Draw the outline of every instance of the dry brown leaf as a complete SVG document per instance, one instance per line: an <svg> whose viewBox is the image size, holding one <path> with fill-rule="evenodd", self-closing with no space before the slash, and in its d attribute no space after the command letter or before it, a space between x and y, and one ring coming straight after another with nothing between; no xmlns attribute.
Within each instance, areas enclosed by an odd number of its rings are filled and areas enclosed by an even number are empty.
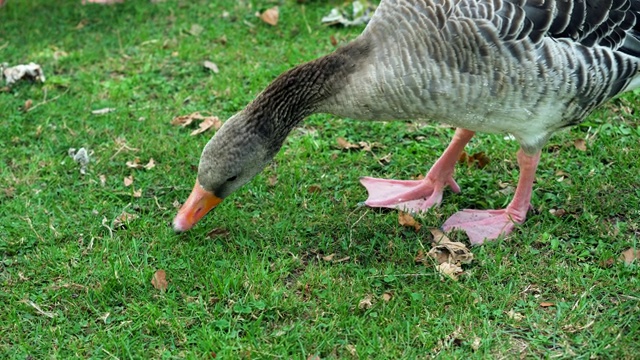
<svg viewBox="0 0 640 360"><path fill-rule="evenodd" d="M345 139L341 137L338 137L337 139L337 143L339 147L339 148L347 150L350 149L358 149L360 146L349 142Z"/></svg>
<svg viewBox="0 0 640 360"><path fill-rule="evenodd" d="M321 188L319 185L310 185L307 189L308 193L317 193L321 192L322 189Z"/></svg>
<svg viewBox="0 0 640 360"><path fill-rule="evenodd" d="M585 151L587 150L586 141L583 139L577 139L575 140L574 141L574 145L577 150L581 151Z"/></svg>
<svg viewBox="0 0 640 360"><path fill-rule="evenodd" d="M364 310L371 308L373 306L372 302L372 298L371 295L367 295L359 302L358 307L359 309Z"/></svg>
<svg viewBox="0 0 640 360"><path fill-rule="evenodd" d="M471 263L473 260L473 254L463 243L457 242L453 242L438 229L432 228L430 230L434 237L434 245L427 255L436 260L440 264L446 262L458 265Z"/></svg>
<svg viewBox="0 0 640 360"><path fill-rule="evenodd" d="M267 181L268 181L269 186L275 186L277 184L278 180L276 176L275 175L273 176L268 177Z"/></svg>
<svg viewBox="0 0 640 360"><path fill-rule="evenodd" d="M125 225L134 220L138 218L138 215L134 214L128 213L124 210L119 216L114 219L112 226L113 229L120 229L125 227Z"/></svg>
<svg viewBox="0 0 640 360"><path fill-rule="evenodd" d="M337 46L338 42L333 34L331 35L330 36L330 42L332 46Z"/></svg>
<svg viewBox="0 0 640 360"><path fill-rule="evenodd" d="M124 182L124 186L127 187L131 186L133 184L133 180L134 181L132 176L127 176L129 177L125 177L123 181Z"/></svg>
<svg viewBox="0 0 640 360"><path fill-rule="evenodd" d="M260 15L260 19L266 23L273 26L276 26L278 22L279 18L279 10L277 6L273 7L266 10L261 14Z"/></svg>
<svg viewBox="0 0 640 360"><path fill-rule="evenodd" d="M392 155L393 154L389 153L388 154L380 158L376 158L379 164L383 166L390 163Z"/></svg>
<svg viewBox="0 0 640 360"><path fill-rule="evenodd" d="M142 195L142 189L135 190L135 188L133 192L133 197L136 198L140 198Z"/></svg>
<svg viewBox="0 0 640 360"><path fill-rule="evenodd" d="M472 155L468 155L467 153L463 151L460 156L458 160L459 163L465 164L469 167L474 166L481 169L485 167L489 164L490 160L488 156L483 152L476 153Z"/></svg>
<svg viewBox="0 0 640 360"><path fill-rule="evenodd" d="M382 298L384 302L389 302L392 298L393 297L392 293L386 292L384 294L383 292Z"/></svg>
<svg viewBox="0 0 640 360"><path fill-rule="evenodd" d="M23 106L23 110L26 111L27 111L32 107L33 101L31 99L27 99L24 104Z"/></svg>
<svg viewBox="0 0 640 360"><path fill-rule="evenodd" d="M214 63L208 60L205 60L203 64L204 67L210 70L214 73L219 73L219 71L218 66Z"/></svg>
<svg viewBox="0 0 640 360"><path fill-rule="evenodd" d="M199 124L199 128L191 132L190 136L194 136L204 132L212 128L216 130L220 128L222 126L222 122L218 119L219 118L214 116L212 117L207 117Z"/></svg>
<svg viewBox="0 0 640 360"><path fill-rule="evenodd" d="M335 256L335 253L332 253L332 254L324 256L321 258L325 261L332 261Z"/></svg>
<svg viewBox="0 0 640 360"><path fill-rule="evenodd" d="M160 269L155 272L152 278L151 283L154 287L155 288L159 290L164 291L168 288L168 283L166 279L166 274L165 270Z"/></svg>
<svg viewBox="0 0 640 360"><path fill-rule="evenodd" d="M436 265L436 270L441 274L447 276L452 279L452 280L457 281L459 276L463 273L463 271L461 267L457 265L446 262L445 262L437 266Z"/></svg>
<svg viewBox="0 0 640 360"><path fill-rule="evenodd" d="M636 249L632 248L630 248L621 253L620 258L624 263L628 265L635 261L636 260L640 259L640 251Z"/></svg>
<svg viewBox="0 0 640 360"><path fill-rule="evenodd" d="M171 124L174 125L179 125L183 127L190 125L193 121L197 119L201 119L202 117L199 112L198 112L190 114L178 116L172 119Z"/></svg>
<svg viewBox="0 0 640 360"><path fill-rule="evenodd" d="M557 217L561 217L565 215L566 215L566 210L562 209L551 209L550 208L549 213Z"/></svg>
<svg viewBox="0 0 640 360"><path fill-rule="evenodd" d="M212 239L218 237L224 237L229 234L229 231L227 229L221 228L215 228L213 229L207 233L207 237Z"/></svg>
<svg viewBox="0 0 640 360"><path fill-rule="evenodd" d="M133 161L127 161L126 164L127 167L135 169L140 169L145 168L143 169L149 170L155 167L155 162L153 158L150 158L150 159L147 164L144 165L139 162L140 160L141 159L135 157Z"/></svg>
<svg viewBox="0 0 640 360"><path fill-rule="evenodd" d="M422 225L417 222L413 217L413 216L408 213L407 213L400 211L398 214L398 221L400 225L407 227L413 227L416 232L419 231Z"/></svg>
<svg viewBox="0 0 640 360"><path fill-rule="evenodd" d="M555 306L555 303L551 302L541 302L540 305L542 307L551 307Z"/></svg>

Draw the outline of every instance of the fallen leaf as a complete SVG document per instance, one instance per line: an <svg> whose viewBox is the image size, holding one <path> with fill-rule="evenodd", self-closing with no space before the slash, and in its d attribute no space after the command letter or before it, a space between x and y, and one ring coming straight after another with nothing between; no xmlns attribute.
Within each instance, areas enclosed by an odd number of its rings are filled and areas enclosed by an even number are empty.
<svg viewBox="0 0 640 360"><path fill-rule="evenodd" d="M219 73L219 71L218 66L214 63L210 61L206 60L203 64L204 67L210 70L214 73Z"/></svg>
<svg viewBox="0 0 640 360"><path fill-rule="evenodd" d="M175 200L172 204L172 206L176 209L180 209L182 205L178 200Z"/></svg>
<svg viewBox="0 0 640 360"><path fill-rule="evenodd" d="M142 189L135 190L135 188L133 192L133 197L136 198L140 198L142 195Z"/></svg>
<svg viewBox="0 0 640 360"><path fill-rule="evenodd" d="M278 180L276 176L275 175L273 176L268 177L267 181L268 181L269 186L275 186L277 184Z"/></svg>
<svg viewBox="0 0 640 360"><path fill-rule="evenodd" d="M389 302L392 298L392 293L386 292L384 294L383 292L382 298L384 302Z"/></svg>
<svg viewBox="0 0 640 360"><path fill-rule="evenodd" d="M467 248L465 244L458 242L453 242L438 229L432 228L430 230L434 237L434 245L427 255L436 260L437 263L441 264L445 262L457 265L468 264L473 261L473 253Z"/></svg>
<svg viewBox="0 0 640 360"><path fill-rule="evenodd" d="M353 144L349 142L345 139L341 137L338 137L337 139L337 143L339 147L339 148L347 150L350 149L358 149L359 147L359 145Z"/></svg>
<svg viewBox="0 0 640 360"><path fill-rule="evenodd" d="M134 220L138 218L138 215L134 214L128 213L124 210L119 216L114 219L112 226L113 229L121 229L125 227L125 225Z"/></svg>
<svg viewBox="0 0 640 360"><path fill-rule="evenodd" d="M457 265L446 262L444 262L436 266L436 270L441 274L447 276L452 279L452 280L457 281L459 276L463 273L463 271L461 267Z"/></svg>
<svg viewBox="0 0 640 360"><path fill-rule="evenodd" d="M419 231L422 225L417 222L416 221L409 213L407 213L400 211L398 214L398 221L400 225L407 227L413 227L416 232Z"/></svg>
<svg viewBox="0 0 640 360"><path fill-rule="evenodd" d="M551 307L555 306L555 303L551 302L541 302L540 305L542 307Z"/></svg>
<svg viewBox="0 0 640 360"><path fill-rule="evenodd" d="M204 132L212 128L216 130L220 128L222 126L222 122L217 118L219 117L207 117L199 124L199 128L191 132L190 136L194 136Z"/></svg>
<svg viewBox="0 0 640 360"><path fill-rule="evenodd" d="M102 108L104 109L99 109L91 111L92 114L95 115L101 115L108 114L108 113L116 111L116 108Z"/></svg>
<svg viewBox="0 0 640 360"><path fill-rule="evenodd" d="M273 7L266 10L261 14L260 15L260 19L266 23L273 26L276 26L278 22L279 18L279 11L277 6Z"/></svg>
<svg viewBox="0 0 640 360"><path fill-rule="evenodd" d="M165 270L159 269L161 270L156 271L153 276L151 282L154 287L155 288L159 290L164 291L168 288L168 283L166 279L166 274Z"/></svg>
<svg viewBox="0 0 640 360"><path fill-rule="evenodd" d="M332 253L332 254L324 256L321 258L325 261L332 261L335 256L335 253Z"/></svg>
<svg viewBox="0 0 640 360"><path fill-rule="evenodd" d="M583 139L577 139L575 140L574 141L574 146L577 150L581 151L585 151L587 150L586 141Z"/></svg>
<svg viewBox="0 0 640 360"><path fill-rule="evenodd" d="M624 263L628 265L635 261L636 260L640 259L640 251L636 249L632 248L630 248L621 253L620 258Z"/></svg>
<svg viewBox="0 0 640 360"><path fill-rule="evenodd" d="M27 99L24 104L23 106L23 110L26 111L27 111L32 107L33 101L31 99Z"/></svg>
<svg viewBox="0 0 640 360"><path fill-rule="evenodd" d="M227 229L221 228L215 228L213 229L207 233L207 237L212 239L218 237L223 237L229 234L229 232Z"/></svg>
<svg viewBox="0 0 640 360"><path fill-rule="evenodd" d="M476 153L472 155L468 155L464 150L459 157L458 162L462 164L466 164L469 167L475 166L480 169L484 168L489 164L490 160L488 156L483 152Z"/></svg>
<svg viewBox="0 0 640 360"><path fill-rule="evenodd" d="M511 319L518 322L523 320L525 317L521 314L512 310L509 310L509 312L507 312L507 316Z"/></svg>
<svg viewBox="0 0 640 360"><path fill-rule="evenodd" d="M321 192L321 187L318 185L310 185L307 189L308 193L317 193Z"/></svg>
<svg viewBox="0 0 640 360"><path fill-rule="evenodd" d="M333 34L331 35L330 36L330 42L332 46L337 46L338 42L334 36Z"/></svg>
<svg viewBox="0 0 640 360"><path fill-rule="evenodd" d="M153 158L150 158L150 159L147 164L141 164L139 158L134 158L134 160L132 161L127 161L126 164L127 167L135 169L143 169L149 170L155 167L155 162Z"/></svg>
<svg viewBox="0 0 640 360"><path fill-rule="evenodd" d="M190 34L194 36L199 36L204 30L204 29L201 25L197 24L192 24L189 31L188 30L189 34Z"/></svg>
<svg viewBox="0 0 640 360"><path fill-rule="evenodd" d="M557 217L561 217L565 215L566 214L566 210L562 209L551 209L550 208L549 213Z"/></svg>
<svg viewBox="0 0 640 360"><path fill-rule="evenodd" d="M133 178L132 176L128 176L124 178L123 183L124 181L124 186L127 187L131 186L133 183Z"/></svg>
<svg viewBox="0 0 640 360"><path fill-rule="evenodd" d="M366 295L363 299L359 301L358 308L362 310L365 310L370 308L374 305L372 303L372 299L371 295Z"/></svg>

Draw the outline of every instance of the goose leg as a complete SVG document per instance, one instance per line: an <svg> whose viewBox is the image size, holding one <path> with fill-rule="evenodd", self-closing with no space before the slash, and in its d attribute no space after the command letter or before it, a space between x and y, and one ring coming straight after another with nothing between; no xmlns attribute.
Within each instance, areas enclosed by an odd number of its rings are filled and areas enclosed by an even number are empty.
<svg viewBox="0 0 640 360"><path fill-rule="evenodd" d="M371 207L380 207L393 208L410 212L420 212L440 203L442 199L442 194L445 186L450 186L455 193L460 192L460 188L452 177L455 166L465 146L475 133L469 130L458 128L455 133L451 143L422 180L390 180L364 177L359 180L367 190L369 195L365 204Z"/></svg>
<svg viewBox="0 0 640 360"><path fill-rule="evenodd" d="M524 222L530 203L533 183L535 178L535 174L540 157L540 151L533 155L526 155L523 150L519 150L517 156L518 162L520 169L520 176L514 197L506 209L494 210L472 210L466 209L456 213L447 220L443 226L443 230L447 232L454 229L460 229L466 232L472 244L481 244L486 240L491 240L495 239L501 235L507 235L512 231L516 223L520 224Z"/></svg>

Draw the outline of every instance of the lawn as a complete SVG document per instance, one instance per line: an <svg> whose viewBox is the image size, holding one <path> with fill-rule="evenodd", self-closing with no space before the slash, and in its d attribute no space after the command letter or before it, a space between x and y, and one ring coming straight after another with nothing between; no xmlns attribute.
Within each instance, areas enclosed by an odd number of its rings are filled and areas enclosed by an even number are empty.
<svg viewBox="0 0 640 360"><path fill-rule="evenodd" d="M460 164L455 175L462 193L447 191L441 206L417 217L421 230L399 225L397 212L369 209L360 205L367 193L358 183L359 176L410 178L424 173L446 146L454 130L447 127L406 122L372 123L315 114L294 130L273 163L261 175L225 201L191 231L176 236L169 223L192 188L201 150L214 130L191 136L197 124L185 128L171 124L172 118L197 112L224 120L241 109L282 71L327 53L358 35L362 28L325 27L319 20L342 1L130 1L114 6L80 6L80 1L10 0L0 11L0 63L41 63L47 78L44 84L24 81L0 90L0 304L0 358L22 359L67 358L321 359L328 358L637 358L640 351L640 284L638 262L627 265L617 259L624 250L640 247L640 114L634 94L627 94L604 105L581 125L553 137L543 151L528 220L508 237L470 249L476 257L457 281L439 276L433 266L415 262L416 255L431 248L431 229L461 208L503 208L509 201L519 173L515 159L517 144L500 134L478 134L467 147L468 154L485 154L491 161L484 167ZM280 15L278 26L269 26L254 14L278 4ZM68 149L86 148L91 159L83 176ZM374 144L371 150L341 148L337 139ZM150 282L159 269L166 271L167 290L158 289ZM202 66L205 59L216 64L217 72ZM465 234L455 233L451 237L468 244ZM107 108L115 110L100 115L91 112Z"/></svg>

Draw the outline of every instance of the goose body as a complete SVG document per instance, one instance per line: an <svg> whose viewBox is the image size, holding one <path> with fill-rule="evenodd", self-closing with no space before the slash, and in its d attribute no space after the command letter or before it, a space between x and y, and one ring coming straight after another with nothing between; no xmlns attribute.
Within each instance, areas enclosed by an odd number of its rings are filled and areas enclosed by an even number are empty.
<svg viewBox="0 0 640 360"><path fill-rule="evenodd" d="M174 220L175 231L188 230L214 206L261 171L279 150L289 132L309 114L326 113L363 120L417 119L449 124L457 128L454 139L422 181L408 181L361 178L369 193L368 205L419 211L425 210L441 201L443 187L450 186L455 193L460 190L452 177L455 164L465 145L476 132L509 133L522 145L518 155L521 175L513 201L506 209L485 211L465 210L455 214L444 224L444 229L464 229L475 244L510 232L515 223L523 223L530 205L531 191L541 148L555 131L581 122L594 108L620 93L640 86L640 24L636 24L640 11L640 0L383 0L366 28L358 38L329 55L299 66L281 75L242 111L230 118L203 149L195 189Z"/></svg>

